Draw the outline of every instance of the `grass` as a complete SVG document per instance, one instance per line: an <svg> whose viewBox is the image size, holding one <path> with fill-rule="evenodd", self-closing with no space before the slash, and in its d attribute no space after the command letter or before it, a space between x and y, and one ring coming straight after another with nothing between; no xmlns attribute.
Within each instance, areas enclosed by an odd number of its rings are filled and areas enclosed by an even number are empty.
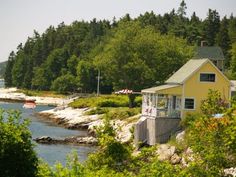
<svg viewBox="0 0 236 177"><path fill-rule="evenodd" d="M66 96L67 95L58 94L57 92L51 91L40 91L32 90L21 89L17 90L17 92L21 92L28 96L33 96L48 97L61 98L65 98Z"/></svg>
<svg viewBox="0 0 236 177"><path fill-rule="evenodd" d="M137 106L133 108L129 108L129 100L127 95L101 95L103 96L96 97L80 98L69 104L69 106L70 106L74 108L87 108L87 107L91 108L90 110L86 112L86 115L102 114L112 120L117 120L117 119L121 120L134 121L132 118L132 120L126 119L128 118L141 113L141 104L142 100L140 96L136 97L135 102L135 106Z"/></svg>
<svg viewBox="0 0 236 177"><path fill-rule="evenodd" d="M106 115L107 116L111 119L113 120L116 119L123 120L133 116L139 114L141 110L140 108L131 108L125 107L127 108L121 107L123 108L114 108L109 110Z"/></svg>
<svg viewBox="0 0 236 177"><path fill-rule="evenodd" d="M129 101L128 96L124 95L103 95L98 97L80 98L69 104L69 106L73 107L74 108L84 108L88 107L90 108L99 107L97 108L106 107L128 107L129 103ZM136 97L135 102L135 107L140 107L142 102L141 97Z"/></svg>

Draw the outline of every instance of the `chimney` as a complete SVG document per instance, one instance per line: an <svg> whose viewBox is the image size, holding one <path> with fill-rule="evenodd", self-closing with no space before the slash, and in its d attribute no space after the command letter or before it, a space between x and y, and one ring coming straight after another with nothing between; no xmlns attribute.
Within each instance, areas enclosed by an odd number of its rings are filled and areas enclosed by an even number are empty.
<svg viewBox="0 0 236 177"><path fill-rule="evenodd" d="M206 46L207 46L207 41L201 41L201 47Z"/></svg>

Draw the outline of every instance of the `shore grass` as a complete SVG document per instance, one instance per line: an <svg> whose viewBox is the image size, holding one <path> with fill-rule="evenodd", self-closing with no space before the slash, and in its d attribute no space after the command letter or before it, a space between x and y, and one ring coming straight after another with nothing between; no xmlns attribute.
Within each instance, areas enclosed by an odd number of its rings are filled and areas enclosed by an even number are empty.
<svg viewBox="0 0 236 177"><path fill-rule="evenodd" d="M141 110L141 106L142 100L141 96L136 97L135 102L135 107L133 108L129 108L129 100L127 95L102 95L98 97L79 98L68 105L74 108L91 108L90 110L86 112L87 115L102 114L112 120L124 120L130 117L140 114Z"/></svg>
<svg viewBox="0 0 236 177"><path fill-rule="evenodd" d="M58 92L50 91L42 91L30 90L24 89L20 89L16 91L19 92L23 93L28 96L32 96L47 97L61 98L65 98L67 96L65 95L56 93Z"/></svg>
<svg viewBox="0 0 236 177"><path fill-rule="evenodd" d="M69 104L69 106L73 107L74 108L85 108L87 107L92 108L97 107L95 108L108 107L106 108L113 107L128 107L129 105L129 101L128 96L124 95L102 95L98 97L96 97L80 98ZM135 100L135 107L140 107L142 101L140 96L137 96Z"/></svg>

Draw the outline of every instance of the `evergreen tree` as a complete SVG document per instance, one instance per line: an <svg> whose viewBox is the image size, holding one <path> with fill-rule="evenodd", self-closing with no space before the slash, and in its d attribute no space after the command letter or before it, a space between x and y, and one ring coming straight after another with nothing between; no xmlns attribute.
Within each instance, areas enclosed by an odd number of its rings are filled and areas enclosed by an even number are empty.
<svg viewBox="0 0 236 177"><path fill-rule="evenodd" d="M14 51L12 51L9 56L8 61L6 66L5 75L4 73L5 85L7 87L9 87L13 85L12 78L12 70L14 65L15 59L15 55Z"/></svg>
<svg viewBox="0 0 236 177"><path fill-rule="evenodd" d="M187 7L186 4L184 0L182 0L180 4L180 6L177 11L177 13L180 17L184 17L186 15L186 11Z"/></svg>
<svg viewBox="0 0 236 177"><path fill-rule="evenodd" d="M226 17L224 17L221 22L221 24L219 32L217 36L217 41L216 39L217 45L221 47L223 52L226 59L225 66L228 67L229 67L230 63L229 58L230 60L230 56L228 52L230 49L230 40L228 32L228 21Z"/></svg>
<svg viewBox="0 0 236 177"><path fill-rule="evenodd" d="M229 21L228 30L231 43L232 43L236 42L236 17L235 17L231 14Z"/></svg>
<svg viewBox="0 0 236 177"><path fill-rule="evenodd" d="M203 39L206 40L209 46L213 46L215 45L215 41L218 31L219 33L220 23L220 18L219 13L215 10L213 10L209 9L207 17L204 21L203 24Z"/></svg>

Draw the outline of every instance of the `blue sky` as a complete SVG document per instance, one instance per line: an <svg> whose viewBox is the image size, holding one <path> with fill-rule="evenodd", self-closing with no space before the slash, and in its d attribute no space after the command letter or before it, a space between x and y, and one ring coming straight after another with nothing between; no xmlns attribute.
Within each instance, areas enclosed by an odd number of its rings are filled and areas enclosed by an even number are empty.
<svg viewBox="0 0 236 177"><path fill-rule="evenodd" d="M18 44L26 41L28 36L32 36L33 30L37 30L41 34L51 25L56 26L63 21L68 24L76 20L84 20L88 21L94 18L101 19L105 19L112 20L113 16L118 19L128 13L133 17L135 17L148 11L153 11L157 14L163 14L166 12L170 12L173 8L178 9L181 0L107 0L31 0L0 0L0 62L7 60L9 53L13 50L15 51ZM187 7L187 16L191 16L194 10L198 16L203 19L206 17L209 8L217 10L221 16L227 15L229 16L232 12L236 17L236 0L185 0Z"/></svg>

